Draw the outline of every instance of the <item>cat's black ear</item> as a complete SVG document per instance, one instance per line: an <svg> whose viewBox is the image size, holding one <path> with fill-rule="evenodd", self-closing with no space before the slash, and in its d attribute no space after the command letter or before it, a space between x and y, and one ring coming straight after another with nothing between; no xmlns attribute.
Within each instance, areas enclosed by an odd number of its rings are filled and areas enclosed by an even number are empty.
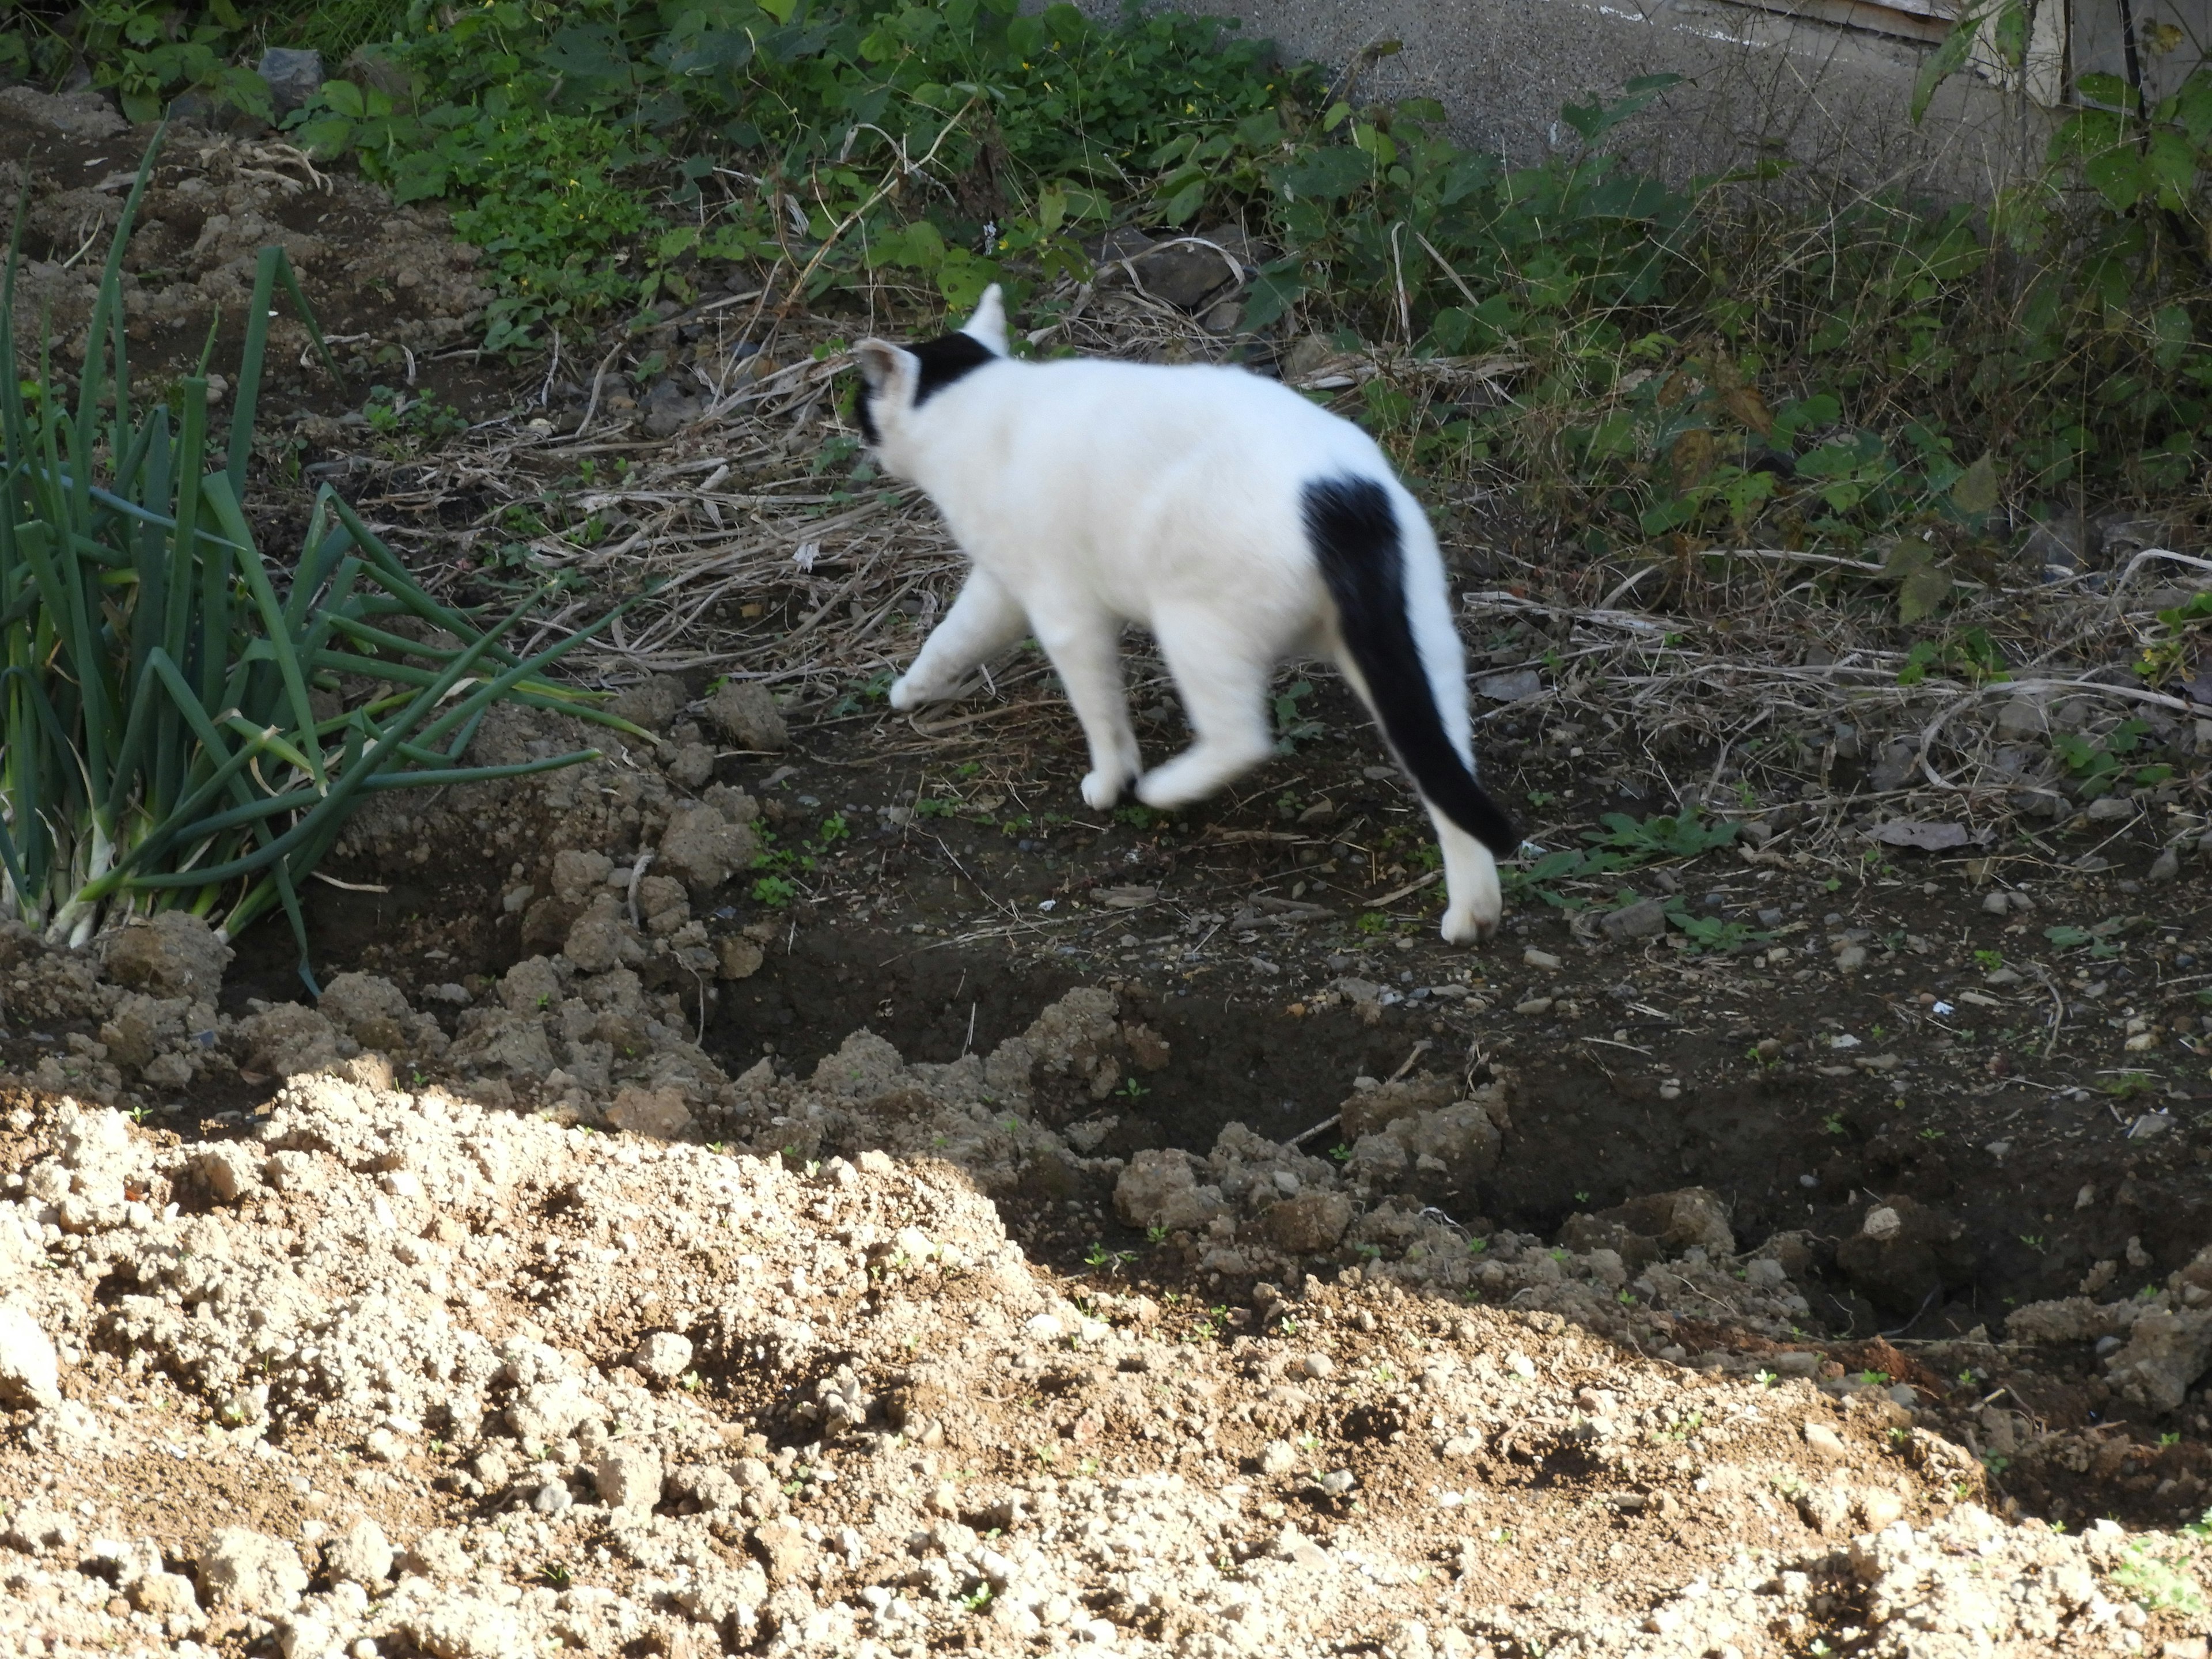
<svg viewBox="0 0 2212 1659"><path fill-rule="evenodd" d="M911 382L915 362L911 354L893 343L875 339L860 341L854 349L854 356L871 393L879 394L898 385L903 380Z"/></svg>
<svg viewBox="0 0 2212 1659"><path fill-rule="evenodd" d="M985 290L976 311L959 331L983 344L997 356L1006 356L1010 351L1002 290L999 284L994 283Z"/></svg>

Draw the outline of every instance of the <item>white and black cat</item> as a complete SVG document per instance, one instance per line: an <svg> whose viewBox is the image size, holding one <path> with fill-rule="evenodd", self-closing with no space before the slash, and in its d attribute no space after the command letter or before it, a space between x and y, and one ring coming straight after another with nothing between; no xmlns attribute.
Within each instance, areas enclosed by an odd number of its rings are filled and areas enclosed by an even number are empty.
<svg viewBox="0 0 2212 1659"><path fill-rule="evenodd" d="M1503 908L1496 860L1517 848L1517 832L1475 778L1462 652L1436 539L1419 506L1366 434L1279 384L1236 368L1078 360L1026 363L1009 357L1001 295L994 286L961 331L909 348L869 339L854 349L866 382L857 405L861 431L887 471L924 489L974 567L959 596L890 694L900 710L951 696L977 665L1032 633L1058 672L1088 740L1091 766L1081 792L1094 810L1111 807L1132 782L1144 804L1167 810L1198 800L1274 752L1267 694L1273 672L1287 657L1332 659L1368 705L1427 805L1442 849L1449 899L1442 933L1455 944L1487 937ZM1121 680L1118 636L1133 621L1157 637L1197 737L1190 748L1143 773Z"/></svg>

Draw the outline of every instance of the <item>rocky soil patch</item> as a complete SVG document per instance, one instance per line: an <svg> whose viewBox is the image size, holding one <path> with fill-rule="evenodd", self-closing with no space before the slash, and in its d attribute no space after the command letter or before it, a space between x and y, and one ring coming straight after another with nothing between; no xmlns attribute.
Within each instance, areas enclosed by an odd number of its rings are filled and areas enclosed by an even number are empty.
<svg viewBox="0 0 2212 1659"><path fill-rule="evenodd" d="M385 978L338 975L319 1005L213 1012L222 945L182 917L118 935L101 974L16 939L16 979L159 1030L136 1066L258 1063L283 1078L234 1134L190 1139L22 1079L8 1121L0 1224L0 1486L8 1504L0 1583L20 1650L500 1656L547 1652L1379 1652L1395 1655L2194 1652L2203 1616L2190 1531L2053 1530L1986 1483L2008 1457L2127 1480L2154 1449L2104 1432L2049 1432L1979 1385L2022 1351L1984 1342L1862 1352L1853 1369L1796 1338L1802 1241L1780 1235L1744 1255L1715 1194L1687 1188L1575 1218L1555 1243L1503 1231L1478 1237L1420 1200L1422 1181L1466 1177L1512 1132L1514 1080L1504 1073L1470 1090L1424 1072L1355 1087L1340 1112L1351 1157L1321 1159L1232 1125L1207 1153L1086 1152L1098 1103L1170 1060L1159 1035L1103 988L1078 988L987 1054L918 1065L864 1030L804 1073L765 1060L732 1079L653 1012L634 967L526 957L447 1032ZM2171 1405L2206 1363L2203 1266L2139 1304L2046 1304L2013 1315L2014 1343L2104 1346L2114 1388ZM999 1205L1039 1195L1078 1212L1109 1204L1156 1243L1146 1273L1115 1257L1078 1276L1037 1267L1008 1236ZM568 929L630 927L594 864Z"/></svg>
<svg viewBox="0 0 2212 1659"><path fill-rule="evenodd" d="M171 129L124 258L124 291L133 374L157 395L199 362L211 322L219 325L210 400L219 406L229 390L222 376L238 349L261 248L281 245L352 384L338 387L313 362L308 331L286 303L271 323L264 409L290 416L293 437L318 447L368 435L359 408L376 380L397 388L399 409L434 391L469 403L464 364L433 360L460 345L491 296L476 273L477 250L451 240L441 210L393 205L383 190L343 173L322 173L296 148L272 138L242 137L181 123ZM106 248L155 128L131 125L99 94L49 94L20 85L0 90L0 187L10 200L27 191L23 264L17 278L18 330L26 373L36 373L42 342L64 373L80 362Z"/></svg>

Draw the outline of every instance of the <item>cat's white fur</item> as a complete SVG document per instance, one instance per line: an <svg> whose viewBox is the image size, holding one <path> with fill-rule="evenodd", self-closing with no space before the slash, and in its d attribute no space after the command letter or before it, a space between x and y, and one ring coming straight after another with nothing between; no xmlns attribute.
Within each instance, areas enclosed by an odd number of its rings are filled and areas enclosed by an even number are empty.
<svg viewBox="0 0 2212 1659"><path fill-rule="evenodd" d="M1235 368L1067 360L1031 364L1008 357L1003 303L994 286L962 331L1000 356L912 405L921 362L898 345L871 339L856 347L881 465L927 491L974 568L961 593L889 695L902 711L952 696L979 665L1032 633L1055 666L1088 740L1091 768L1080 792L1094 810L1109 809L1132 782L1145 805L1170 810L1202 799L1274 752L1267 693L1273 672L1288 657L1333 659L1364 699L1367 687L1347 653L1301 515L1302 490L1312 479L1371 479L1387 489L1400 531L1408 617L1445 735L1473 771L1462 648L1451 621L1445 573L1426 518L1367 434L1279 384ZM1144 773L1121 679L1117 636L1133 621L1156 635L1197 737L1182 753ZM1451 942L1476 941L1495 930L1503 906L1493 853L1431 804L1449 893L1442 933Z"/></svg>

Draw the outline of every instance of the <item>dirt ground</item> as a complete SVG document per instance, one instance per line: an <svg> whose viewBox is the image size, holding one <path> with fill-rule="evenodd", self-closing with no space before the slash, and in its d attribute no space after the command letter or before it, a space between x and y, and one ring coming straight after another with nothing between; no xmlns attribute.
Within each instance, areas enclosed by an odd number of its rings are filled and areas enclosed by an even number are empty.
<svg viewBox="0 0 2212 1659"><path fill-rule="evenodd" d="M1695 805L1720 844L1522 886L1487 948L1444 947L1420 810L1334 679L1285 676L1282 755L1231 795L1176 818L1082 808L1077 731L1033 653L918 720L890 715L880 692L957 574L923 512L849 470L826 380L791 345L774 403L714 374L714 328L671 320L664 378L483 368L459 343L483 296L436 223L233 140L174 138L132 251L150 375L175 372L269 235L284 235L329 331L486 422L441 452L380 447L296 364L277 380L301 477L354 492L428 574L479 597L530 569L618 592L657 574L670 597L594 667L655 738L542 780L382 799L358 818L309 905L316 1000L281 928L226 943L179 918L71 954L1 937L0 1656L112 1651L386 1655L1027 1652L1705 1655L2202 1654L2212 1325L2203 727L2143 703L2162 775L2085 793L2038 746L2116 730L2091 637L2057 690L1961 693L2012 781L1944 795L1899 767L1894 665L1849 706L1773 707L1810 738L1759 752L1697 723L1742 696L1723 625L1688 613L1668 624L1719 665L1684 702L1644 704L1603 593L1526 580L1460 503L1439 505L1467 611L1486 775L1547 850ZM4 95L0 148L35 178L28 246L60 329L135 136ZM1148 754L1182 740L1173 693L1140 653L1132 672ZM489 721L483 761L572 746L547 723ZM1784 665L1813 678L1854 656L1800 635ZM2119 565L2098 626L2126 635Z"/></svg>

